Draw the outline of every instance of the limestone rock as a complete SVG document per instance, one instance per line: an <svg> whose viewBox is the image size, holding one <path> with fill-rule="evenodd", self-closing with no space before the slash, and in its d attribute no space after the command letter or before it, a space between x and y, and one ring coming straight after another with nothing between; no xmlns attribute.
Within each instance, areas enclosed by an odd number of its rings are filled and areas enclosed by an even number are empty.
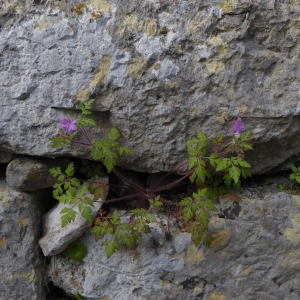
<svg viewBox="0 0 300 300"><path fill-rule="evenodd" d="M94 236L88 231L79 239L88 248L88 253L82 262L74 262L67 259L65 252L51 259L49 273L55 285L60 287L70 294L74 294L78 291L82 296L92 300L105 299L135 300L150 299L207 299L237 299L242 300L271 298L297 300L300 296L299 288L300 280L297 275L300 271L299 257L300 253L300 196L278 192L276 185L262 187L257 185L246 187L241 193L230 193L221 198L219 206L222 212L220 216L214 215L209 225L214 237L211 248L196 247L192 244L188 233L180 233L175 223L163 218L163 224L153 225L153 235L144 235L142 244L133 250L122 249L107 260L104 249L100 246L101 241L95 242ZM164 234L168 227L173 238L167 241ZM53 274L54 264L56 269Z"/></svg>
<svg viewBox="0 0 300 300"><path fill-rule="evenodd" d="M44 258L41 252L38 244L38 240L41 236L41 230L42 224L41 220L42 216L49 208L47 204L51 202L47 194L43 192L35 193L26 193L13 190L8 188L4 178L0 178L0 262L0 298L9 300L20 299L32 299L45 300L45 291L43 286L44 264Z"/></svg>
<svg viewBox="0 0 300 300"><path fill-rule="evenodd" d="M67 248L68 244L77 239L83 234L89 221L82 217L77 205L74 208L77 214L74 222L68 224L62 228L61 212L64 207L72 207L75 205L66 205L60 202L43 216L43 230L44 236L39 240L39 244L45 256L50 256L55 255L63 251ZM93 217L95 217L104 203L99 201L94 203L93 212ZM100 182L108 182L108 178L102 177ZM93 200L93 195L87 192L87 197ZM105 196L102 200L104 201L107 194L107 190ZM84 185L88 185L85 182Z"/></svg>
<svg viewBox="0 0 300 300"><path fill-rule="evenodd" d="M5 0L0 11L1 28L0 37L0 80L1 106L0 123L1 151L38 156L63 156L90 157L89 149L68 144L64 149L53 149L48 138L59 134L61 121L64 115L79 116L79 103L90 98L96 98L93 117L98 125L90 131L93 140L103 138L112 126L117 126L121 131L124 143L132 148L134 155L120 160L118 165L139 171L154 172L171 170L187 158L184 143L200 130L212 137L226 130L223 121L224 116L230 121L242 116L246 128L251 130L254 150L246 154L256 174L263 173L276 168L285 168L299 158L300 149L299 128L299 49L300 39L298 18L300 7L297 1L284 0L280 1L191 0L165 1L132 0L125 4L120 0L85 1L86 7L76 14L73 7L82 0L62 1L37 1L38 5L33 6L26 0ZM97 18L93 17L97 12L101 12Z"/></svg>
<svg viewBox="0 0 300 300"><path fill-rule="evenodd" d="M14 189L22 191L33 191L40 190L45 188L52 187L56 183L56 179L50 174L49 169L58 166L62 166L62 169L66 169L68 164L70 160L66 158L51 159L49 158L41 158L19 157L8 164L6 172L6 178L8 186Z"/></svg>

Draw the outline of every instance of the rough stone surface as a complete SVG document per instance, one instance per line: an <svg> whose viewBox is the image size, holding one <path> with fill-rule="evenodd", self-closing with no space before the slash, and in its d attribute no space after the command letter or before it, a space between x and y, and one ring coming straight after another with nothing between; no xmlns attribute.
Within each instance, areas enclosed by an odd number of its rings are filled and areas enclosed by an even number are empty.
<svg viewBox="0 0 300 300"><path fill-rule="evenodd" d="M284 166L299 158L300 147L299 130L299 69L300 37L299 20L300 4L294 0L246 0L160 1L138 0L125 1L117 0L87 0L81 15L75 15L74 5L82 0L39 1L40 5L33 6L31 0L4 0L0 10L0 58L1 104L0 125L1 151L42 156L70 155L75 156L88 156L88 150L73 145L57 150L52 149L48 138L56 135L60 132L59 123L65 114L77 116L80 101L96 98L93 117L98 125L92 132L93 138L102 138L113 124L119 128L126 144L133 149L134 155L118 162L124 167L151 172L169 170L186 158L184 143L200 129L212 137L224 129L223 116L231 121L239 116L243 118L247 128L253 132L252 141L255 150L248 157L255 173L261 173ZM99 19L92 18L92 11L102 13Z"/></svg>
<svg viewBox="0 0 300 300"><path fill-rule="evenodd" d="M43 213L48 210L47 203L49 197L44 193L30 193L18 192L8 188L5 182L5 178L1 176L0 183L0 279L0 300L28 299L33 300L45 300L45 292L42 280L45 269L45 261L38 244L38 240L41 236L41 232L42 224L41 219Z"/></svg>
<svg viewBox="0 0 300 300"><path fill-rule="evenodd" d="M83 234L89 221L82 217L77 205L73 208L77 213L76 217L74 222L68 224L62 228L61 211L66 207L72 207L75 205L66 205L60 202L56 205L48 212L43 216L43 232L44 236L39 240L39 244L45 256L55 255L65 250L70 243L75 240ZM102 206L103 202L95 202L93 209L93 217L95 217ZM100 182L108 182L108 178L102 177ZM87 197L93 200L93 195L87 193ZM104 201L106 199L107 191L103 200ZM85 182L84 185L88 185Z"/></svg>
<svg viewBox="0 0 300 300"><path fill-rule="evenodd" d="M296 300L300 298L299 258L300 252L300 196L277 191L277 185L263 186L247 186L241 193L231 193L221 198L219 205L222 215L213 217L210 224L214 239L211 248L196 247L192 244L188 233L179 233L175 223L164 219L159 226L154 226L154 236L144 236L143 242L134 250L121 250L107 260L104 250L100 245L101 241L96 243L90 232L86 232L79 240L88 247L88 253L82 262L73 262L63 253L51 259L49 273L54 284L71 294L78 292L87 299L108 299L129 300L164 299L243 300L272 299ZM165 240L165 232L168 226L172 236L171 240Z"/></svg>
<svg viewBox="0 0 300 300"><path fill-rule="evenodd" d="M70 163L70 159L64 158L52 159L42 158L19 157L8 164L6 172L6 179L8 186L14 189L22 191L33 191L40 190L45 188L52 187L56 183L56 179L50 174L49 170L54 167L61 166L63 170L67 168L68 163Z"/></svg>
<svg viewBox="0 0 300 300"><path fill-rule="evenodd" d="M0 150L0 163L9 163L13 158L13 154L11 153L5 152L1 152Z"/></svg>

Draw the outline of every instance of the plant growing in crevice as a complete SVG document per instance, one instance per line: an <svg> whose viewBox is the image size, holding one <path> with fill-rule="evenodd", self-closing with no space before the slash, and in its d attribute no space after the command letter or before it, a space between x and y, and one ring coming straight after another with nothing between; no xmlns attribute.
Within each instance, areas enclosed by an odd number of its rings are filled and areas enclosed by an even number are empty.
<svg viewBox="0 0 300 300"><path fill-rule="evenodd" d="M244 124L240 118L231 124L226 120L227 130L225 134L221 134L210 141L204 133L198 132L197 136L186 143L189 156L189 160L179 165L176 169L163 175L147 187L142 186L130 181L116 168L118 156L132 153L128 147L120 146L120 134L117 128L113 127L108 133L107 138L92 142L85 129L86 126L96 126L94 120L85 116L92 113L91 109L94 99L80 104L82 115L78 118L72 118L64 117L61 125L67 133L51 139L55 148L60 147L67 143L73 143L91 148L92 159L103 163L109 173L113 173L117 177L131 190L130 194L105 201L106 204L129 202L135 201L130 210L131 214L129 220L123 222L117 211L110 214L101 210L96 218L92 221L92 208L95 201L100 201L106 188L106 184L101 184L99 176L91 181L90 177L95 174L86 162L82 170L87 174L89 185L81 185L84 181L74 177L74 165L70 164L64 173L59 167L51 169L51 173L60 183L55 183L53 194L56 199L67 205L62 211L62 227L75 220L76 214L74 208L77 204L81 215L94 225L92 231L98 239L108 236L110 237L101 243L106 249L108 258L123 245L132 248L142 237L142 233L150 233L149 224L158 222L154 213L162 213L176 219L181 229L191 233L193 242L197 246L202 242L209 247L212 241L212 237L208 226L212 211L218 211L215 203L219 195L225 192L227 187L241 188L241 179L251 176L249 170L251 166L244 159L244 151L252 148L247 142L250 138L250 131L243 132ZM191 195L180 200L171 200L165 197L166 192L183 183L187 178L198 187ZM77 129L82 132L85 142L76 139ZM232 124L234 136L229 136L229 131ZM94 196L92 200L87 195L87 190ZM173 181L171 177L175 174L179 175Z"/></svg>

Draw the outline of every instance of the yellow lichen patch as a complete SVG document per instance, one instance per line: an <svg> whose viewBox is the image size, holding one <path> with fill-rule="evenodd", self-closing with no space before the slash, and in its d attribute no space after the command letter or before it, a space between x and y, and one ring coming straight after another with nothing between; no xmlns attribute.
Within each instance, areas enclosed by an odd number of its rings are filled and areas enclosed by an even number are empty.
<svg viewBox="0 0 300 300"><path fill-rule="evenodd" d="M251 269L249 268L248 268L244 269L244 270L240 272L239 276L241 277L245 277L249 275L251 271Z"/></svg>
<svg viewBox="0 0 300 300"><path fill-rule="evenodd" d="M9 280L13 280L14 276L11 274L5 277L7 278L4 279Z"/></svg>
<svg viewBox="0 0 300 300"><path fill-rule="evenodd" d="M221 218L217 216L212 216L211 220L210 221L210 225L212 225L214 229L224 229L226 223L224 218Z"/></svg>
<svg viewBox="0 0 300 300"><path fill-rule="evenodd" d="M147 18L143 21L139 22L139 24L138 29L142 31L148 36L154 36L156 35L157 27L157 19Z"/></svg>
<svg viewBox="0 0 300 300"><path fill-rule="evenodd" d="M118 33L119 35L123 36L125 31L125 29L123 28L119 30Z"/></svg>
<svg viewBox="0 0 300 300"><path fill-rule="evenodd" d="M217 61L211 61L207 63L207 70L211 73L218 73L224 70L225 70L225 66L223 62Z"/></svg>
<svg viewBox="0 0 300 300"><path fill-rule="evenodd" d="M287 228L284 232L284 234L290 242L296 245L300 243L300 214L292 213L291 214L290 212L289 217L293 225L293 228Z"/></svg>
<svg viewBox="0 0 300 300"><path fill-rule="evenodd" d="M187 266L191 266L195 264L197 264L205 259L203 251L200 250L193 244L189 246L186 252L186 253L183 254L183 258L185 263Z"/></svg>
<svg viewBox="0 0 300 300"><path fill-rule="evenodd" d="M86 3L91 5L97 10L103 12L109 12L111 9L110 5L107 1L103 0L89 0L91 1L87 1Z"/></svg>
<svg viewBox="0 0 300 300"><path fill-rule="evenodd" d="M81 89L77 95L77 100L82 101L80 102L84 102L88 100L92 92L92 89L82 89L82 91Z"/></svg>
<svg viewBox="0 0 300 300"><path fill-rule="evenodd" d="M17 221L17 222L19 226L20 227L24 227L28 225L29 221L29 219L27 218L19 218Z"/></svg>
<svg viewBox="0 0 300 300"><path fill-rule="evenodd" d="M112 300L111 297L107 296L105 296L100 299L102 300Z"/></svg>
<svg viewBox="0 0 300 300"><path fill-rule="evenodd" d="M168 281L162 281L162 288L165 288L163 289L167 288L168 285L170 285L170 282Z"/></svg>
<svg viewBox="0 0 300 300"><path fill-rule="evenodd" d="M203 289L199 287L195 287L193 291L194 298L195 297L199 295L202 293L203 293Z"/></svg>
<svg viewBox="0 0 300 300"><path fill-rule="evenodd" d="M6 244L6 239L5 238L1 238L0 241L0 247L4 247Z"/></svg>
<svg viewBox="0 0 300 300"><path fill-rule="evenodd" d="M140 79L143 73L144 69L147 63L147 60L143 58L133 58L129 63L127 70L127 75L135 79Z"/></svg>
<svg viewBox="0 0 300 300"><path fill-rule="evenodd" d="M216 250L221 248L225 246L228 242L230 238L231 233L229 228L226 228L224 231L216 233L211 236L213 236L213 240L211 246L212 249Z"/></svg>
<svg viewBox="0 0 300 300"><path fill-rule="evenodd" d="M131 15L127 17L124 21L124 25L129 25L131 27L136 26L137 22L137 16L135 15Z"/></svg>
<svg viewBox="0 0 300 300"><path fill-rule="evenodd" d="M219 292L215 291L214 291L210 294L209 299L210 300L227 300L226 296L223 294Z"/></svg>
<svg viewBox="0 0 300 300"><path fill-rule="evenodd" d="M34 272L32 271L31 273L27 272L24 272L22 275L23 278L28 281L33 281L34 279Z"/></svg>
<svg viewBox="0 0 300 300"><path fill-rule="evenodd" d="M230 12L237 7L238 2L235 0L226 0L222 2L220 6L222 10L224 13L228 13Z"/></svg>
<svg viewBox="0 0 300 300"><path fill-rule="evenodd" d="M296 206L300 207L300 196L298 195L293 195L294 201L293 205L294 204Z"/></svg>
<svg viewBox="0 0 300 300"><path fill-rule="evenodd" d="M18 0L13 0L9 1L6 1L3 6L2 8L5 9L11 8L17 4Z"/></svg>
<svg viewBox="0 0 300 300"><path fill-rule="evenodd" d="M155 70L159 70L161 68L161 64L160 63L156 63L154 67Z"/></svg>
<svg viewBox="0 0 300 300"><path fill-rule="evenodd" d="M249 110L249 106L248 105L244 105L243 107L239 109L239 115L241 116L246 114Z"/></svg>
<svg viewBox="0 0 300 300"><path fill-rule="evenodd" d="M293 250L288 252L285 257L281 265L282 266L286 268L293 269L295 269L300 270L300 259L299 261L300 253L300 249L296 249L298 250Z"/></svg>
<svg viewBox="0 0 300 300"><path fill-rule="evenodd" d="M290 0L289 7L292 7L299 6L299 0Z"/></svg>
<svg viewBox="0 0 300 300"><path fill-rule="evenodd" d="M13 201L13 198L10 197L5 190L4 191L0 191L0 199L2 200L0 200L3 204L4 207L7 208L10 206L10 203L8 203Z"/></svg>
<svg viewBox="0 0 300 300"><path fill-rule="evenodd" d="M228 253L225 251L218 251L217 254L218 259L222 261L226 260L228 257Z"/></svg>
<svg viewBox="0 0 300 300"><path fill-rule="evenodd" d="M217 37L214 37L209 40L210 42L213 46L217 46L218 48L219 54L222 56L226 55L227 51L227 43L222 40L219 36L215 36Z"/></svg>
<svg viewBox="0 0 300 300"><path fill-rule="evenodd" d="M203 12L199 12L191 22L189 23L188 28L189 33L193 33L197 31L197 30L203 26L207 20L207 18Z"/></svg>
<svg viewBox="0 0 300 300"><path fill-rule="evenodd" d="M105 83L106 81L106 77L109 71L111 65L112 57L111 55L106 55L105 57L104 55L100 62L100 66L99 70L95 76L91 83L92 86L96 86L101 83Z"/></svg>
<svg viewBox="0 0 300 300"><path fill-rule="evenodd" d="M42 31L43 31L49 27L52 23L51 21L47 20L41 20L37 23L41 32Z"/></svg>

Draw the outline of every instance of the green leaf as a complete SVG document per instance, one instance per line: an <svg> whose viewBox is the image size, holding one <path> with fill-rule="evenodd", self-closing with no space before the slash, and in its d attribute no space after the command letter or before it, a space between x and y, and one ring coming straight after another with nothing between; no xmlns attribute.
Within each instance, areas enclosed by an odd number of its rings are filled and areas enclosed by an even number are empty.
<svg viewBox="0 0 300 300"><path fill-rule="evenodd" d="M200 229L198 230L192 234L192 238L191 236L193 243L194 241L195 246L199 246L200 243L202 239L204 233L202 229Z"/></svg>
<svg viewBox="0 0 300 300"><path fill-rule="evenodd" d="M118 212L115 210L112 215L111 220L110 219L111 224L115 226L121 223L121 221L118 215Z"/></svg>
<svg viewBox="0 0 300 300"><path fill-rule="evenodd" d="M191 169L197 164L198 160L196 157L192 157L189 159L189 163L188 168Z"/></svg>
<svg viewBox="0 0 300 300"><path fill-rule="evenodd" d="M213 211L218 211L218 208L212 203L213 202L209 200L205 202L206 207L210 210Z"/></svg>
<svg viewBox="0 0 300 300"><path fill-rule="evenodd" d="M237 158L236 161L241 167L247 168L251 168L251 165L247 162L241 158Z"/></svg>
<svg viewBox="0 0 300 300"><path fill-rule="evenodd" d="M76 211L75 211L71 208L66 207L59 213L63 214L62 219L61 217L62 221L62 227L64 227L69 223L74 222L74 221L76 217Z"/></svg>
<svg viewBox="0 0 300 300"><path fill-rule="evenodd" d="M72 186L77 187L75 188L80 188L81 186L81 185L80 181L76 178L72 178L70 182Z"/></svg>
<svg viewBox="0 0 300 300"><path fill-rule="evenodd" d="M70 177L74 175L74 164L72 161L68 166L66 170L65 171L66 175Z"/></svg>
<svg viewBox="0 0 300 300"><path fill-rule="evenodd" d="M75 296L77 300L84 300L84 299L77 291L75 295Z"/></svg>
<svg viewBox="0 0 300 300"><path fill-rule="evenodd" d="M101 238L107 233L109 228L111 228L111 224L107 222L97 222L95 226L92 228L91 232L95 234L96 234L96 241L97 241ZM112 231L113 233L113 230Z"/></svg>
<svg viewBox="0 0 300 300"><path fill-rule="evenodd" d="M235 183L238 183L240 175L240 169L237 167L233 165L229 168L229 173L230 177L234 180Z"/></svg>
<svg viewBox="0 0 300 300"><path fill-rule="evenodd" d="M92 220L92 210L90 206L83 205L85 204L81 202L80 202L78 206L79 210L81 213L82 217L86 219L89 222L93 221Z"/></svg>
<svg viewBox="0 0 300 300"><path fill-rule="evenodd" d="M220 171L225 170L231 165L230 159L226 158L224 158L220 160L216 169L216 171Z"/></svg>
<svg viewBox="0 0 300 300"><path fill-rule="evenodd" d="M225 174L223 177L224 182L227 188L228 187L231 185L232 179L230 175L229 174Z"/></svg>
<svg viewBox="0 0 300 300"><path fill-rule="evenodd" d="M62 174L60 166L56 166L58 167L52 168L48 171L54 176L52 177L56 177Z"/></svg>
<svg viewBox="0 0 300 300"><path fill-rule="evenodd" d="M118 242L113 238L108 241L103 242L101 245L102 246L106 246L105 249L107 257L108 258L110 258L116 251L120 249L120 246Z"/></svg>
<svg viewBox="0 0 300 300"><path fill-rule="evenodd" d="M133 248L133 240L131 235L126 233L122 235L122 240L123 244L124 244L130 248Z"/></svg>
<svg viewBox="0 0 300 300"><path fill-rule="evenodd" d="M247 141L250 139L251 135L251 131L250 130L248 131L243 132L240 136L240 139L242 142Z"/></svg>
<svg viewBox="0 0 300 300"><path fill-rule="evenodd" d="M296 173L297 172L297 168L293 165L291 167L292 171Z"/></svg>
<svg viewBox="0 0 300 300"><path fill-rule="evenodd" d="M211 234L207 233L203 241L203 242L206 247L210 247L212 243L213 238Z"/></svg>
<svg viewBox="0 0 300 300"><path fill-rule="evenodd" d="M78 198L81 198L82 199L86 197L86 192L87 186L85 185L83 185L79 191L78 194Z"/></svg>
<svg viewBox="0 0 300 300"><path fill-rule="evenodd" d="M96 122L92 119L90 118L83 118L82 120L77 123L79 123L78 125L83 127L84 126L97 126Z"/></svg>
<svg viewBox="0 0 300 300"><path fill-rule="evenodd" d="M107 138L113 141L117 140L120 136L119 130L115 127L112 127L107 136L109 137Z"/></svg>
<svg viewBox="0 0 300 300"><path fill-rule="evenodd" d="M67 143L69 143L70 142L68 138L66 137L52 137L54 138L49 138L49 139L52 143L52 147L55 148L59 148L64 146L66 142Z"/></svg>
<svg viewBox="0 0 300 300"><path fill-rule="evenodd" d="M119 148L118 147L118 151L119 155L126 154L133 154L132 150L128 147L126 146L124 146Z"/></svg>

